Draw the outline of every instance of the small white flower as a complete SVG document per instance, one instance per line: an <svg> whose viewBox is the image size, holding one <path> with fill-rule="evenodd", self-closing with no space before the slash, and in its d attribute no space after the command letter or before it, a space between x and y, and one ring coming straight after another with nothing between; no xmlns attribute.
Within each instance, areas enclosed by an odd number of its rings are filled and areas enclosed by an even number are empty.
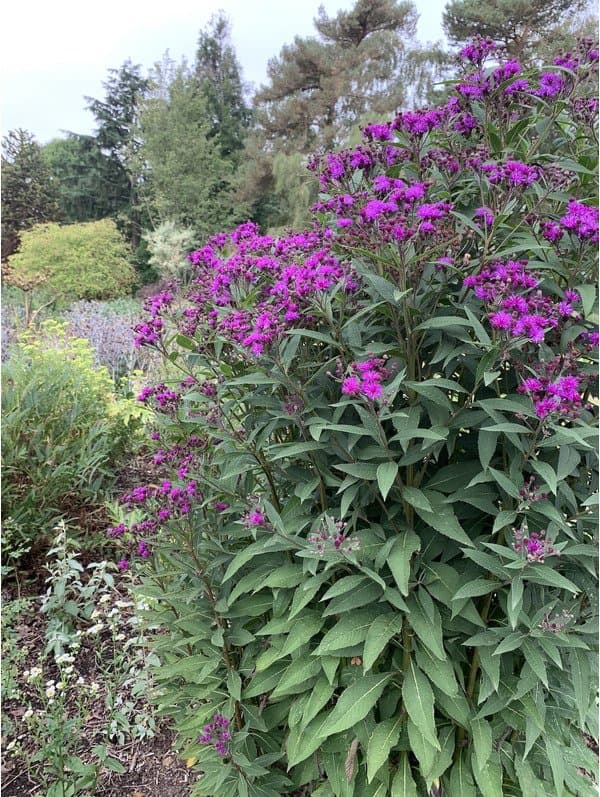
<svg viewBox="0 0 600 797"><path fill-rule="evenodd" d="M46 687L45 693L47 698L51 699L55 696L56 692L56 687L53 685Z"/></svg>
<svg viewBox="0 0 600 797"><path fill-rule="evenodd" d="M99 691L100 687L99 686L96 682L92 682L90 685L90 689L93 694L95 694Z"/></svg>
<svg viewBox="0 0 600 797"><path fill-rule="evenodd" d="M71 664L64 669L64 674L69 675L71 675L74 671L74 666Z"/></svg>
<svg viewBox="0 0 600 797"><path fill-rule="evenodd" d="M91 615L91 619L96 619L102 616L102 612L96 609L94 609Z"/></svg>
<svg viewBox="0 0 600 797"><path fill-rule="evenodd" d="M103 604L109 602L110 600L110 596L109 594L105 594L101 596L99 600L99 603Z"/></svg>
<svg viewBox="0 0 600 797"><path fill-rule="evenodd" d="M23 715L23 719L26 720L30 719L33 715L34 713L32 709L30 708L28 708Z"/></svg>
<svg viewBox="0 0 600 797"><path fill-rule="evenodd" d="M81 676L80 675L77 679L76 683L77 685L81 685L85 684L85 679Z"/></svg>
<svg viewBox="0 0 600 797"><path fill-rule="evenodd" d="M120 633L115 636L115 640L118 641L123 641L126 639L126 635L124 633Z"/></svg>
<svg viewBox="0 0 600 797"><path fill-rule="evenodd" d="M104 627L104 623L100 622L99 622L87 629L87 634L90 635L94 635L100 632Z"/></svg>
<svg viewBox="0 0 600 797"><path fill-rule="evenodd" d="M16 740L13 740L7 744L7 750L13 750L16 746Z"/></svg>

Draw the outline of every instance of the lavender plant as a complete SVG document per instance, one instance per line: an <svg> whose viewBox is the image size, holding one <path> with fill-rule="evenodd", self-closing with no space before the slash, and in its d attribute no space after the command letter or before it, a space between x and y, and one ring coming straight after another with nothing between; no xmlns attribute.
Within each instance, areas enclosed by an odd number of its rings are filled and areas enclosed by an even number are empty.
<svg viewBox="0 0 600 797"><path fill-rule="evenodd" d="M74 303L62 316L68 323L75 336L88 339L94 350L94 363L96 367L103 366L107 368L115 381L136 371L150 371L156 359L149 350L143 350L133 345L132 328L140 320L141 306L133 300L126 301L122 300L113 302L81 301Z"/></svg>
<svg viewBox="0 0 600 797"><path fill-rule="evenodd" d="M595 699L597 434L597 322L595 276L598 237L596 99L592 90L599 54L589 41L540 73L494 60L494 43L481 40L463 49L464 72L441 107L399 114L391 123L368 125L361 146L313 160L323 189L312 229L275 239L249 223L212 239L190 257L196 273L184 298L165 291L147 301L148 319L137 327L137 344L151 346L181 368L181 380L145 390L138 398L157 411L151 478L122 498L132 515L109 531L124 547L121 569L135 564L145 576L142 594L153 601L148 621L165 628L154 649L161 661L159 712L174 717L183 751L202 771L195 793L223 797L310 793L316 797L593 795L596 761L583 735L597 736Z"/></svg>

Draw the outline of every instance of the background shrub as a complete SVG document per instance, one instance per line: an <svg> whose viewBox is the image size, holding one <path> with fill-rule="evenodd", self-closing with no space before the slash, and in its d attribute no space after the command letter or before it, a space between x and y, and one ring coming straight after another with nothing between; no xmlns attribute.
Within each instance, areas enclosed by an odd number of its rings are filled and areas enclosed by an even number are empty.
<svg viewBox="0 0 600 797"><path fill-rule="evenodd" d="M20 251L9 258L9 267L21 278L33 278L41 274L47 278L43 287L46 292L50 291L62 304L79 299L107 299L128 295L135 285L136 279L135 271L129 260L129 251L114 222L108 218L97 221L70 225L48 224L38 225L22 233Z"/></svg>
<svg viewBox="0 0 600 797"><path fill-rule="evenodd" d="M34 542L59 516L76 518L87 504L87 515L115 480L120 457L134 445L141 411L134 401L116 398L114 384L106 368L94 366L94 352L89 342L71 335L65 322L49 320L43 323L39 331L29 330L22 334L8 362L3 365L2 384L3 435L2 440L3 472L2 509L4 518L10 517L20 531L22 539Z"/></svg>

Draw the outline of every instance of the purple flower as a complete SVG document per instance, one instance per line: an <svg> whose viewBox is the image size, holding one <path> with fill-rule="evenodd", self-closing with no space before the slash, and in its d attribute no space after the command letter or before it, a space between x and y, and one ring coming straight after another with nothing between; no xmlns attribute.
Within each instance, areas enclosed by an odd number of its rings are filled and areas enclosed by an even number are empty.
<svg viewBox="0 0 600 797"><path fill-rule="evenodd" d="M361 382L359 378L355 376L349 376L343 381L341 390L344 395L354 396L359 394L361 386Z"/></svg>
<svg viewBox="0 0 600 797"><path fill-rule="evenodd" d="M121 560L117 562L117 567L121 570L127 570L129 567L129 563L126 559L121 559Z"/></svg>
<svg viewBox="0 0 600 797"><path fill-rule="evenodd" d="M204 726L202 734L198 740L200 744L205 744L212 745L218 754L222 757L226 757L229 753L229 743L232 737L229 728L230 720L226 717L218 713L213 716L212 721Z"/></svg>
<svg viewBox="0 0 600 797"><path fill-rule="evenodd" d="M599 239L598 231L599 227L598 208L593 207L589 207L571 198L568 204L568 212L559 220L563 228L572 232L581 239L588 240L594 243L598 243Z"/></svg>
<svg viewBox="0 0 600 797"><path fill-rule="evenodd" d="M488 207L484 206L476 209L474 214L475 218L481 218L484 224L488 226L492 226L494 222L494 216L492 210Z"/></svg>

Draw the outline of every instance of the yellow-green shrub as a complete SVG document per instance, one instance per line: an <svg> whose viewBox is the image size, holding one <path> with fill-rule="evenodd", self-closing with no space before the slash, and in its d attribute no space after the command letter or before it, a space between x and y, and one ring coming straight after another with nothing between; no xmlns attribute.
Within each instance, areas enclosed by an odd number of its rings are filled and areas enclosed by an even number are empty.
<svg viewBox="0 0 600 797"><path fill-rule="evenodd" d="M135 270L129 261L129 251L114 222L108 218L97 221L70 225L42 224L22 233L20 251L9 258L9 265L16 275L30 279L40 275L48 277L43 288L62 300L89 299L109 299L129 294L136 282Z"/></svg>
<svg viewBox="0 0 600 797"><path fill-rule="evenodd" d="M141 422L141 410L134 400L118 398L114 392L114 384L106 367L94 367L92 347L87 340L74 338L68 333L68 324L51 320L44 323L37 332L29 331L22 335L14 353L4 367L2 377L2 401L3 431L2 440L3 474L2 509L4 518L11 517L27 540L32 541L60 517L75 516L83 506L100 502L115 479L120 458L135 444L135 433Z"/></svg>

